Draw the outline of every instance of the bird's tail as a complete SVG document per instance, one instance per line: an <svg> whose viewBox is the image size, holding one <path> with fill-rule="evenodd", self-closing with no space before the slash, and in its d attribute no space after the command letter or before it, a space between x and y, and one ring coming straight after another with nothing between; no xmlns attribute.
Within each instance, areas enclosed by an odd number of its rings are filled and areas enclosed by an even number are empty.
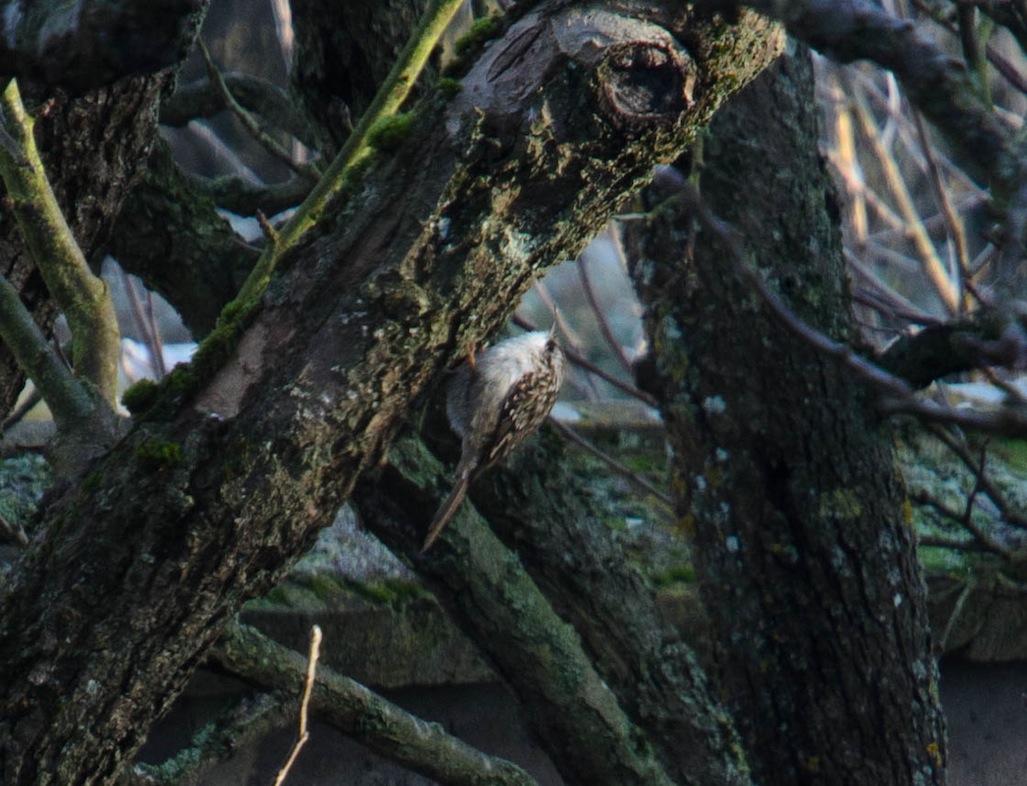
<svg viewBox="0 0 1027 786"><path fill-rule="evenodd" d="M437 511L430 526L421 550L422 554L428 550L437 538L445 526L450 520L465 497L469 483L469 477L465 475L457 480L449 495Z"/></svg>

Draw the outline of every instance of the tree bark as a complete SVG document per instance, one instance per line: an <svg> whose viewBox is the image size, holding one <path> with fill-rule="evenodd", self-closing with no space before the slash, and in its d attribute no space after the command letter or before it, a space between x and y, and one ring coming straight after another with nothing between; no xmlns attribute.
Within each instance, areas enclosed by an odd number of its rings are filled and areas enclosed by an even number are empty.
<svg viewBox="0 0 1027 786"><path fill-rule="evenodd" d="M150 75L130 77L75 99L59 92L36 122L36 138L54 193L78 242L89 260L107 237L124 197L135 181L156 133L156 105L163 90L167 89L173 77L169 70ZM0 273L9 279L46 333L50 330L56 313L42 280L27 251L12 214L5 210L0 219ZM24 383L24 376L6 347L0 344L0 412L10 411Z"/></svg>
<svg viewBox="0 0 1027 786"><path fill-rule="evenodd" d="M146 284L166 298L195 337L202 338L212 330L222 309L235 296L259 255L257 248L246 245L217 210L214 201L196 188L196 183L173 161L168 144L159 138L150 154L146 172L128 196L117 219L116 232L106 247L127 272L139 276Z"/></svg>
<svg viewBox="0 0 1027 786"><path fill-rule="evenodd" d="M0 770L4 783L110 783L179 691L223 624L244 600L269 589L331 519L361 473L378 462L419 392L439 379L447 363L497 329L541 267L574 253L600 228L623 196L687 144L729 90L761 69L780 42L778 31L754 18L735 28L699 17L684 8L654 9L649 3L618 3L615 11L581 9L556 2L541 4L480 55L451 103L435 97L421 104L412 135L392 153L382 153L356 190L343 194L324 220L324 235L299 247L284 263L237 346L216 333L189 370L172 375L159 401L120 444L81 480L49 500L42 529L0 595Z"/></svg>
<svg viewBox="0 0 1027 786"><path fill-rule="evenodd" d="M368 474L356 487L354 498L364 524L397 553L405 554L452 618L476 644L526 707L526 718L568 784L644 783L616 742L619 732L594 724L597 673L623 712L620 735L627 729L647 742L669 778L679 784L749 784L748 771L737 735L688 647L661 626L652 590L629 564L588 496L588 480L574 476L550 441L538 440L518 450L509 469L494 469L471 489L475 507L465 504L427 556L420 555L421 528L441 495L432 492L433 462L410 437L391 450L389 463ZM564 657L539 659L539 652L551 652L564 647ZM564 637L540 647L558 629ZM497 590L495 565L504 565ZM500 547L490 529L504 542Z"/></svg>
<svg viewBox="0 0 1027 786"><path fill-rule="evenodd" d="M869 412L867 394L835 360L819 354L769 316L765 305L732 267L753 263L798 316L839 340L849 336L851 327L833 194L818 154L811 64L804 50L761 78L729 103L714 121L701 175L703 203L738 229L751 260L737 261L714 231L693 229L694 217L665 206L642 228L630 231L634 277L646 304L646 323L657 370L655 386L675 451L675 484L680 491L682 524L690 534L704 604L716 631L723 682L757 782L764 784L942 784L945 735L925 608L925 595L901 482L895 472L890 431Z"/></svg>

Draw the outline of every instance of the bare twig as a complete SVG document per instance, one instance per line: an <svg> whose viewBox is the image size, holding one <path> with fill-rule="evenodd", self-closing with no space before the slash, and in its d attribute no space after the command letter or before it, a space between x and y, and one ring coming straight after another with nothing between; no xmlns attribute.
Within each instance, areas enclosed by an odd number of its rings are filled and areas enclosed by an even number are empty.
<svg viewBox="0 0 1027 786"><path fill-rule="evenodd" d="M269 134L251 113L246 110L235 98L228 87L219 69L214 62L202 39L198 37L197 44L206 66L211 83L217 88L226 106L240 122L249 134L272 156L300 176L309 180L315 180L319 174L311 164L301 165L294 160L290 152Z"/></svg>
<svg viewBox="0 0 1027 786"><path fill-rule="evenodd" d="M16 544L21 547L28 545L28 538L20 524L9 520L0 512L0 542L8 541Z"/></svg>
<svg viewBox="0 0 1027 786"><path fill-rule="evenodd" d="M926 505L936 510L940 514L968 531L973 539L969 542L978 544L980 550L996 554L1006 561L1011 562L1019 561L1027 555L1019 556L999 543L980 527L973 523L971 516L975 491L968 495L967 504L963 511L954 510L924 492L911 494L911 500L919 504Z"/></svg>
<svg viewBox="0 0 1027 786"><path fill-rule="evenodd" d="M854 109L868 143L873 150L919 255L926 275L949 315L959 313L960 303L958 291L949 277L925 228L897 164L891 153L881 142L879 130L864 100L858 96L854 96Z"/></svg>
<svg viewBox="0 0 1027 786"><path fill-rule="evenodd" d="M535 279L532 287L533 291L548 311L552 314L559 333L577 349L581 347L583 342L580 336L573 326L569 324L558 308L545 282Z"/></svg>
<svg viewBox="0 0 1027 786"><path fill-rule="evenodd" d="M837 79L832 79L831 83L830 94L834 107L834 126L836 147L831 158L848 189L849 219L848 223L857 248L861 248L865 245L869 232L867 209L867 189L856 151L851 109L843 99L843 94Z"/></svg>
<svg viewBox="0 0 1027 786"><path fill-rule="evenodd" d="M158 326L154 318L152 303L152 295L148 290L145 294L147 301L145 308L140 299L135 282L129 274L119 267L122 286L128 299L134 321L139 334L146 346L150 356L152 370L156 379L162 379L166 373L163 354L163 347Z"/></svg>
<svg viewBox="0 0 1027 786"><path fill-rule="evenodd" d="M988 60L1003 77L1017 90L1022 93L1027 94L1027 80L1010 61L1005 58L992 44L988 43L985 46L985 53ZM924 0L912 0L914 6L919 10L927 15L942 27L954 35L958 34L956 26L940 12L929 3ZM995 14L996 3L981 4L987 14ZM1023 32L1021 19L1021 26L1019 30L1012 26L1002 25L1008 27L1014 35L1021 36ZM1021 37L1021 47L1025 40ZM1005 4L1012 8L1014 4Z"/></svg>
<svg viewBox="0 0 1027 786"><path fill-rule="evenodd" d="M627 357L622 346L614 335L607 319L598 301L591 283L586 264L583 257L579 257L576 263L583 292L596 319L601 333L606 343L617 359L626 373L631 374L632 370L631 362Z"/></svg>
<svg viewBox="0 0 1027 786"><path fill-rule="evenodd" d="M883 282L879 276L873 274L859 258L848 249L844 249L844 255L851 271L858 275L867 287L873 290L875 294L894 314L915 324L926 325L940 324L941 320L928 314Z"/></svg>
<svg viewBox="0 0 1027 786"><path fill-rule="evenodd" d="M262 210L258 210L255 215L259 226L264 237L268 245L273 246L277 244L278 240L278 232Z"/></svg>
<svg viewBox="0 0 1027 786"><path fill-rule="evenodd" d="M589 361L585 357L571 349L565 349L565 354L570 362L594 374L621 391L653 407L657 406L655 399L648 393L620 380L604 371ZM534 330L538 329L530 322L523 318L514 316L511 321L515 324L527 330Z"/></svg>
<svg viewBox="0 0 1027 786"><path fill-rule="evenodd" d="M934 153L934 149L929 139L921 115L914 111L914 121L925 159L928 165L928 170L935 196L944 215L949 232L955 246L956 260L963 282L969 282L971 277L965 229L961 218L955 211L947 189L943 181ZM968 310L972 304L964 291L961 301L962 311Z"/></svg>
<svg viewBox="0 0 1027 786"><path fill-rule="evenodd" d="M250 74L221 72L221 78L235 100L251 113L260 117L263 122L290 135L306 148L317 149L318 143L317 134L285 90L269 81ZM224 94L209 77L203 77L193 82L179 85L171 96L160 105L159 121L163 126L182 127L199 118L210 117L226 109Z"/></svg>
<svg viewBox="0 0 1027 786"><path fill-rule="evenodd" d="M299 714L299 722L298 737L291 750L289 757L278 773L273 786L282 786L290 770L303 747L309 739L308 722L308 711L311 695L316 677L316 672L322 635L321 628L317 625L311 626L308 660Z"/></svg>
<svg viewBox="0 0 1027 786"><path fill-rule="evenodd" d="M972 579L966 581L960 592L959 596L947 621L941 637L940 646L941 651L944 652L956 623L963 615L964 610L974 588L975 583Z"/></svg>
<svg viewBox="0 0 1027 786"><path fill-rule="evenodd" d="M984 460L983 447L980 462L976 461L964 445L945 429L935 426L928 426L928 430L952 452L976 478L976 483L979 487L995 505L1006 523L1016 528L1027 530L1027 517L1015 511L1006 497L984 471Z"/></svg>
<svg viewBox="0 0 1027 786"><path fill-rule="evenodd" d="M220 207L240 215L254 215L258 209L269 215L274 215L298 204L310 193L311 186L310 182L297 177L275 184L260 184L254 177L226 175L214 178L207 178L191 173L185 173L186 177L198 193L208 196Z"/></svg>
<svg viewBox="0 0 1027 786"><path fill-rule="evenodd" d="M811 0L749 0L743 2L727 1L713 3L720 8L744 5L783 22L789 33L832 58L841 62L868 59L893 72L902 85L905 94L945 136L962 162L970 162L985 170L999 191L1014 189L1022 178L1023 164L1012 151L1009 130L982 100L962 64L949 56L907 20L895 17L870 0L851 0L845 3L824 3Z"/></svg>
<svg viewBox="0 0 1027 786"><path fill-rule="evenodd" d="M484 754L445 732L438 724L426 723L363 686L322 665L310 701L310 708L316 717L332 724L373 751L431 779L456 786L473 786L486 782L502 786L538 786L537 782L520 768L510 762ZM292 686L308 666L301 655L272 641L255 629L236 623L229 623L211 654L214 659L221 666L250 681L274 687Z"/></svg>
<svg viewBox="0 0 1027 786"><path fill-rule="evenodd" d="M38 404L44 399L38 389L33 386L32 390L25 396L24 400L13 409L7 417L0 421L0 434L13 426L19 422Z"/></svg>
<svg viewBox="0 0 1027 786"><path fill-rule="evenodd" d="M902 104L895 105L889 93L883 92L869 71L856 67L847 67L843 72L846 77L851 77L859 86L867 97L889 117L894 119L898 132L911 159L922 171L926 171L926 165L914 140L913 133L907 117L901 113ZM980 195L991 196L969 177L965 171L947 156L936 150L936 156L946 175L965 189Z"/></svg>
<svg viewBox="0 0 1027 786"><path fill-rule="evenodd" d="M592 443L564 424L550 416L549 421L552 426L567 439L581 447L606 464L617 473L631 482L647 493L652 495L671 509L674 510L674 500L670 495L662 491L618 461L601 450Z"/></svg>
<svg viewBox="0 0 1027 786"><path fill-rule="evenodd" d="M986 367L981 370L990 383L1004 392L1009 397L1010 401L1021 407L1027 407L1027 396L1021 389L1002 378L991 367Z"/></svg>
<svg viewBox="0 0 1027 786"><path fill-rule="evenodd" d="M983 552L987 551L984 546L975 540L971 539L967 540L960 540L930 535L920 535L918 538L918 545L924 547L941 548L953 551L966 552Z"/></svg>

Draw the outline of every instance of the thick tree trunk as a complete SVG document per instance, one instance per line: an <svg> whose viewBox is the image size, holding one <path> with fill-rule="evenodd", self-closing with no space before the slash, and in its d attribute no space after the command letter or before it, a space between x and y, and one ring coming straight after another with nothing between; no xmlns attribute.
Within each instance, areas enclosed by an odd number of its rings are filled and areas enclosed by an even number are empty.
<svg viewBox="0 0 1027 786"><path fill-rule="evenodd" d="M675 451L676 482L682 496L682 525L690 532L703 599L717 633L724 684L757 782L764 784L941 784L944 779L944 726L937 693L937 673L930 647L924 593L901 484L895 470L888 428L868 412L867 394L836 361L818 353L768 316L767 307L735 271L731 251L707 228L693 234L694 218L666 209L630 235L635 259L633 273L647 305L646 322L658 371L656 386ZM850 321L832 192L816 148L816 112L808 54L786 59L729 103L714 122L701 177L702 199L712 211L735 225L758 270L801 317L838 339L849 336Z"/></svg>
<svg viewBox="0 0 1027 786"><path fill-rule="evenodd" d="M326 235L301 247L287 260L237 347L211 342L190 371L171 376L160 401L123 441L80 482L49 503L44 530L24 555L0 600L0 775L5 783L109 783L183 685L224 622L245 599L267 590L311 543L366 467L375 465L421 389L439 378L447 363L497 328L540 268L577 251L601 226L623 196L686 144L724 96L720 79L736 85L761 69L779 42L777 31L754 19L736 28L704 22L687 10L656 11L647 3L619 3L617 12L587 11L555 2L541 4L484 52L463 82L463 92L446 105L437 98L422 104L411 136L394 152L382 155L354 192L344 194L324 221Z"/></svg>

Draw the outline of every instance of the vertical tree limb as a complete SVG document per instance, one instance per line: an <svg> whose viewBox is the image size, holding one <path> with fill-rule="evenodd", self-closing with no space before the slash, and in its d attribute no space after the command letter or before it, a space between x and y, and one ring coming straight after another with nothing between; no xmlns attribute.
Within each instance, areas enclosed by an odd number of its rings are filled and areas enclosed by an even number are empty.
<svg viewBox="0 0 1027 786"><path fill-rule="evenodd" d="M658 371L654 385L674 448L682 525L690 532L700 589L716 633L723 681L757 781L763 784L942 784L944 779L944 726L920 572L888 431L870 412L866 393L841 363L812 347L776 321L747 283L724 267L725 247L713 233L695 230L694 218L667 205L652 215L648 233L629 231L633 275L647 308L646 323ZM734 226L762 275L799 316L839 341L851 330L840 245L829 185L818 154L811 67L807 55L785 59L724 108L705 143L701 187L705 205ZM780 210L781 193L789 194L789 210Z"/></svg>
<svg viewBox="0 0 1027 786"><path fill-rule="evenodd" d="M74 366L77 375L94 386L100 396L112 409L116 406L119 330L108 286L93 274L58 204L46 176L33 135L33 121L24 108L16 81L10 80L0 98L0 120L3 130L0 140L0 172L7 190L7 200L18 221L28 247L52 295L67 318L72 333Z"/></svg>

